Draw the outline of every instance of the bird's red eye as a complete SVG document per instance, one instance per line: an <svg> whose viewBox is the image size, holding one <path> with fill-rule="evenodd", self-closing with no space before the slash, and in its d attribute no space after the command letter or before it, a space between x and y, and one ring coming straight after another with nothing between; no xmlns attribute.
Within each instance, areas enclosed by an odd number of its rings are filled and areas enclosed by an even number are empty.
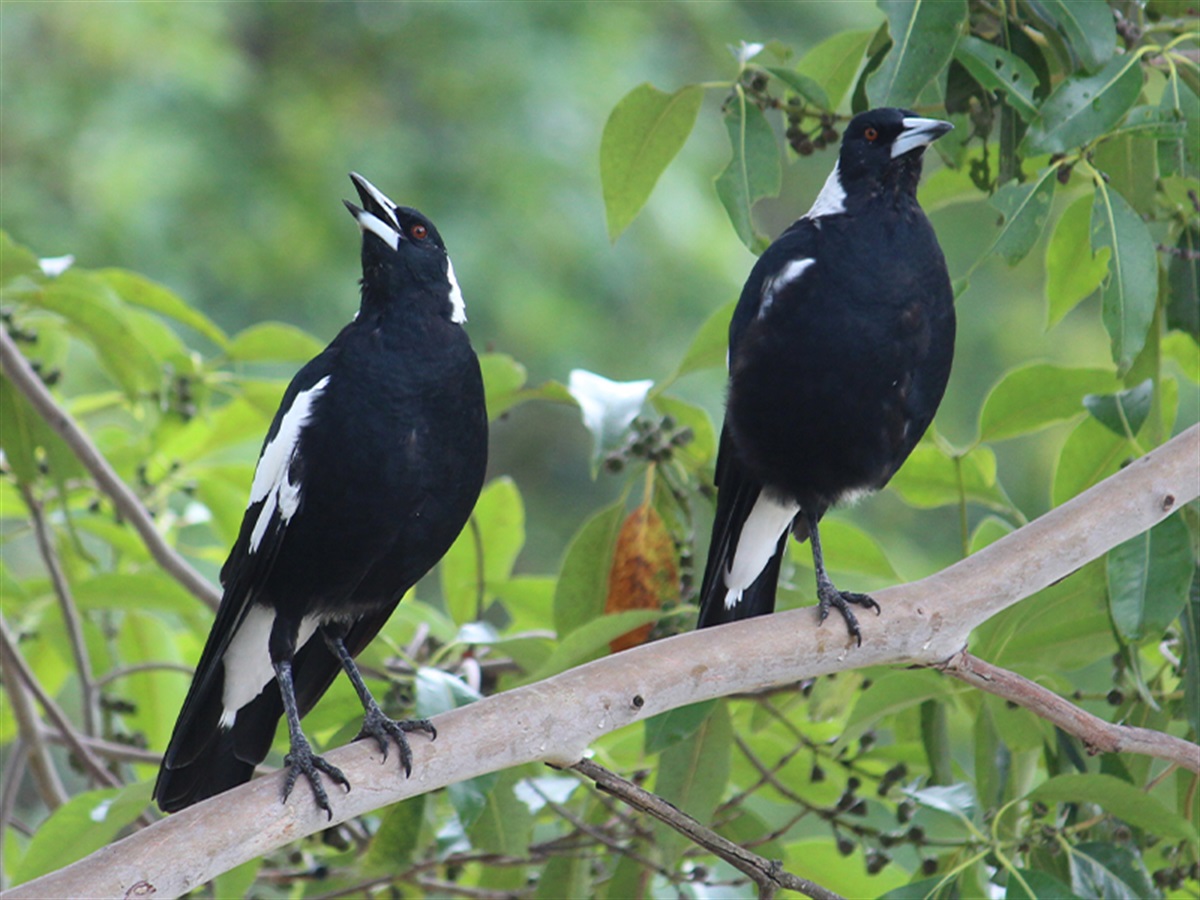
<svg viewBox="0 0 1200 900"><path fill-rule="evenodd" d="M864 132L865 138L869 141L875 141L878 137L878 132L876 128L872 127L867 127Z"/></svg>
<svg viewBox="0 0 1200 900"><path fill-rule="evenodd" d="M410 233L413 238L417 240L424 240L428 235L428 230L423 224L415 224L410 228Z"/></svg>

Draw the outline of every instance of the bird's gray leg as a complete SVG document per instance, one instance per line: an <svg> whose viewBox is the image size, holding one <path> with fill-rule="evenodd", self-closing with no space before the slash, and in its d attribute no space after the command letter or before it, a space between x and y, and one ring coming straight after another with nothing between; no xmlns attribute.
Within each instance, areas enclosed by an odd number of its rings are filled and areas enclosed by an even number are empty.
<svg viewBox="0 0 1200 900"><path fill-rule="evenodd" d="M300 774L308 780L316 803L332 820L332 813L327 793L318 774L322 772L349 790L349 781L339 769L314 753L302 729L295 693L292 666L298 629L298 624L277 616L270 635L269 652L281 694L289 733L289 752L283 763L288 769L282 799L287 800Z"/></svg>
<svg viewBox="0 0 1200 900"><path fill-rule="evenodd" d="M819 620L823 622L828 614L830 607L836 608L843 616L851 636L855 638L860 647L862 642L861 631L857 619L849 605L853 604L875 609L877 614L881 611L878 603L868 594L840 591L834 586L825 569L818 528L819 513L806 508L804 513L809 529L816 575L819 604Z"/></svg>
<svg viewBox="0 0 1200 900"><path fill-rule="evenodd" d="M393 720L384 713L366 685L352 657L344 644L346 626L338 622L321 626L321 633L327 645L337 658L352 683L365 710L363 725L355 740L359 740L369 736L374 738L386 760L388 753L388 736L394 740L399 748L402 766L407 776L411 775L412 755L406 732L422 731L430 735L431 740L436 738L436 729L428 719L404 720Z"/></svg>

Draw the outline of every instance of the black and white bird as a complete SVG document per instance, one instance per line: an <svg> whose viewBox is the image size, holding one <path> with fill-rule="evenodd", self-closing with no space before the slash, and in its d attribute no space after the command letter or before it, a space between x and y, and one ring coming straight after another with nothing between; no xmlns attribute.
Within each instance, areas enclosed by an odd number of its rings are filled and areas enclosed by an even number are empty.
<svg viewBox="0 0 1200 900"><path fill-rule="evenodd" d="M428 721L394 721L382 713L353 661L385 623L404 594L441 559L466 523L481 489L486 468L488 427L480 368L464 329L465 304L442 239L433 224L417 210L396 205L360 175L351 174L363 207L346 202L362 233L361 305L354 320L290 382L261 450L240 532L221 573L224 595L160 769L153 796L164 811L176 811L249 780L270 749L280 716L286 716L290 739L284 800L301 774L308 780L318 805L332 815L320 772L349 789L345 775L312 751L299 722L344 669L366 710L360 738L373 737L387 758L389 738L396 742L406 775L413 762L405 732L436 733Z"/></svg>
<svg viewBox="0 0 1200 900"><path fill-rule="evenodd" d="M924 150L953 126L900 109L880 108L857 115L846 127L837 163L809 212L790 226L759 258L744 287L730 324L727 405L716 470L717 509L700 598L699 628L771 613L788 534L811 539L821 621L833 607L843 614L851 636L862 642L851 604L879 610L869 595L838 591L826 573L817 524L829 507L883 487L905 461L929 425L942 398L950 372L955 335L953 295L942 251L916 196Z"/></svg>

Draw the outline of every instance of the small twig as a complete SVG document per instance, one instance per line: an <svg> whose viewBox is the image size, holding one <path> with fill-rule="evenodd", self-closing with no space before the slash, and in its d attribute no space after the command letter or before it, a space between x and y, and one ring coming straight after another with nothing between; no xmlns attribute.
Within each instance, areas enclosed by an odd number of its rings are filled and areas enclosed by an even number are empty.
<svg viewBox="0 0 1200 900"><path fill-rule="evenodd" d="M11 696L16 696L15 685L19 682L25 686L43 708L46 715L62 733L64 741L91 775L106 786L113 787L122 786L120 782L87 747L80 736L71 725L70 720L40 684L21 656L15 639L8 629L7 623L0 616L0 654L6 674L5 685ZM34 741L41 735L36 720L35 726L26 737Z"/></svg>
<svg viewBox="0 0 1200 900"><path fill-rule="evenodd" d="M220 592L171 547L158 531L151 516L138 498L117 474L88 437L54 398L5 329L0 328L0 368L32 405L51 429L60 436L96 481L97 485L112 501L117 509L135 528L153 557L165 571L177 580L190 592L213 609L219 605Z"/></svg>
<svg viewBox="0 0 1200 900"><path fill-rule="evenodd" d="M97 688L92 676L92 669L84 635L82 623L40 502L27 484L20 484L20 492L28 510L38 548L48 573L63 616L68 638L80 680L83 729L88 736L98 735Z"/></svg>
<svg viewBox="0 0 1200 900"><path fill-rule="evenodd" d="M527 895L528 891L506 891L478 888L428 877L418 877L413 881L427 892L452 895L479 900L515 900Z"/></svg>
<svg viewBox="0 0 1200 900"><path fill-rule="evenodd" d="M154 671L166 671L175 672L185 675L190 679L194 673L194 668L176 663L158 662L160 663L145 663L116 668L95 679L95 687L101 688L106 686L115 680L136 674Z"/></svg>
<svg viewBox="0 0 1200 900"><path fill-rule="evenodd" d="M162 759L162 754L127 744L76 734L77 741L97 755L116 762L141 763L159 765ZM41 732L45 740L51 743L70 746L70 740L56 728L42 724Z"/></svg>
<svg viewBox="0 0 1200 900"><path fill-rule="evenodd" d="M19 734L10 746L3 767L0 771L0 830L7 827L15 805L19 785L23 779L24 771L28 758L29 743Z"/></svg>
<svg viewBox="0 0 1200 900"><path fill-rule="evenodd" d="M1110 723L1083 710L1049 690L1015 673L988 663L963 651L939 666L940 670L977 688L1004 698L1026 708L1081 740L1090 753L1134 752L1165 760L1200 774L1200 746L1165 733L1143 728Z"/></svg>
<svg viewBox="0 0 1200 900"><path fill-rule="evenodd" d="M631 806L651 816L675 830L745 874L759 887L760 897L770 897L779 889L793 890L816 900L841 900L840 896L819 885L783 870L779 863L750 852L707 828L666 801L589 760L584 759L571 768L594 781L599 788L618 797Z"/></svg>
<svg viewBox="0 0 1200 900"><path fill-rule="evenodd" d="M27 755L27 763L40 797L50 810L56 809L69 799L46 745L42 738L39 718L28 688L17 671L18 666L23 664L16 652L15 642L11 642L4 621L0 618L0 668L5 672L4 683ZM5 791L14 790L19 778L11 778L6 766Z"/></svg>

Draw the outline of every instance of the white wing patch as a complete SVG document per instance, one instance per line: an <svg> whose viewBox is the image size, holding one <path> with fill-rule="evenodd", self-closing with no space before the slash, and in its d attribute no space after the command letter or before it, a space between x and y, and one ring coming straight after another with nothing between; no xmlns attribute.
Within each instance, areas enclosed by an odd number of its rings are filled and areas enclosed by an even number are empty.
<svg viewBox="0 0 1200 900"><path fill-rule="evenodd" d="M810 209L803 218L816 219L825 216L845 213L846 193L841 183L839 165L835 165Z"/></svg>
<svg viewBox="0 0 1200 900"><path fill-rule="evenodd" d="M791 260L774 276L765 283L762 298L757 317L762 318L773 303L777 292L800 277L805 271L816 262L811 258L800 258Z"/></svg>
<svg viewBox="0 0 1200 900"><path fill-rule="evenodd" d="M467 322L464 298L457 280L452 262L447 255L447 277L450 287L449 299L452 306L451 321L460 324Z"/></svg>
<svg viewBox="0 0 1200 900"><path fill-rule="evenodd" d="M765 492L761 492L742 528L732 562L724 576L727 589L725 608L730 611L741 601L743 593L762 572L775 553L776 546L780 538L790 526L800 509L799 504L783 502L770 498Z"/></svg>
<svg viewBox="0 0 1200 900"><path fill-rule="evenodd" d="M250 608L227 647L223 658L224 674L222 701L223 711L219 723L221 728L227 730L233 726L239 711L258 696L275 675L269 652L269 638L275 619L275 610L255 603ZM296 644L298 652L315 632L319 622L315 617L305 617L301 622Z"/></svg>
<svg viewBox="0 0 1200 900"><path fill-rule="evenodd" d="M298 507L301 487L288 481L288 472L297 449L301 433L311 416L313 405L325 390L331 378L327 375L309 389L298 393L289 409L283 416L276 436L264 449L258 463L250 493L250 505L264 502L250 537L250 553L256 552L274 515L278 512L286 525Z"/></svg>

